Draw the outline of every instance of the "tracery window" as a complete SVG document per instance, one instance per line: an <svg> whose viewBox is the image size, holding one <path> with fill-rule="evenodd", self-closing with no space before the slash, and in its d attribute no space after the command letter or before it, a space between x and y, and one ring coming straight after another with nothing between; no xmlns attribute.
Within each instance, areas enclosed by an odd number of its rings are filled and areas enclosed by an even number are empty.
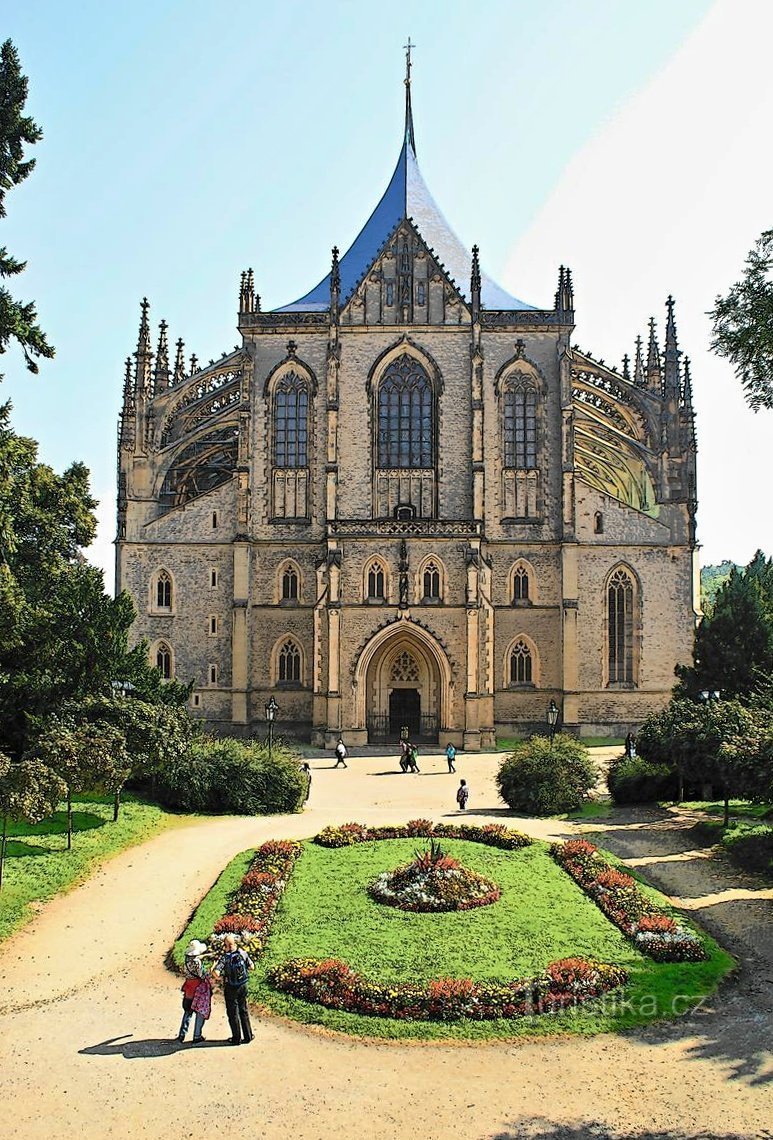
<svg viewBox="0 0 773 1140"><path fill-rule="evenodd" d="M172 654L169 645L164 642L160 642L156 647L155 660L155 665L165 680L171 679L172 675Z"/></svg>
<svg viewBox="0 0 773 1140"><path fill-rule="evenodd" d="M410 652L406 650L399 654L392 666L390 677L390 682L416 682L420 680L420 672L418 664Z"/></svg>
<svg viewBox="0 0 773 1140"><path fill-rule="evenodd" d="M425 565L423 573L423 595L425 599L439 600L441 596L441 578L439 566L436 562L431 561Z"/></svg>
<svg viewBox="0 0 773 1140"><path fill-rule="evenodd" d="M160 610L171 610L172 606L172 580L170 575L166 570L162 570L157 573L155 588L155 600L156 608Z"/></svg>
<svg viewBox="0 0 773 1140"><path fill-rule="evenodd" d="M378 466L382 468L431 468L434 464L434 414L432 385L424 368L411 356L405 353L387 367L378 392Z"/></svg>
<svg viewBox="0 0 773 1140"><path fill-rule="evenodd" d="M274 393L274 466L281 468L302 468L308 466L308 411L309 397L307 384L295 373L291 371L279 381Z"/></svg>
<svg viewBox="0 0 773 1140"><path fill-rule="evenodd" d="M634 587L630 576L624 569L618 569L611 576L607 590L608 630L608 677L610 685L630 685L634 683Z"/></svg>
<svg viewBox="0 0 773 1140"><path fill-rule="evenodd" d="M505 468L532 469L537 467L537 392L533 385L527 382L510 383L504 393L503 425L504 439L504 464Z"/></svg>
<svg viewBox="0 0 773 1140"><path fill-rule="evenodd" d="M510 654L510 684L514 686L519 685L532 685L533 672L531 651L523 640L518 640L513 647Z"/></svg>
<svg viewBox="0 0 773 1140"><path fill-rule="evenodd" d="M292 640L288 640L281 647L278 657L278 682L283 683L301 683L301 656L299 648Z"/></svg>
<svg viewBox="0 0 773 1140"><path fill-rule="evenodd" d="M528 570L522 565L518 565L513 572L513 604L524 603L530 601L529 576Z"/></svg>
<svg viewBox="0 0 773 1140"><path fill-rule="evenodd" d="M385 576L383 566L378 562L374 562L369 569L367 580L367 597L370 599L385 600Z"/></svg>
<svg viewBox="0 0 773 1140"><path fill-rule="evenodd" d="M297 601L299 597L299 578L296 569L292 566L286 566L282 574L281 585L281 597L283 601Z"/></svg>

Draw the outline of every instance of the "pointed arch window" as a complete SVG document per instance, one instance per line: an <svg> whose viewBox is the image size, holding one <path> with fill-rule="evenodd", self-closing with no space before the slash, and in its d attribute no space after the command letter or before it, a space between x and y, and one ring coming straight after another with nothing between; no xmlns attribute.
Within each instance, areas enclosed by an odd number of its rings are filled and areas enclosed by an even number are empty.
<svg viewBox="0 0 773 1140"><path fill-rule="evenodd" d="M514 605L524 604L530 602L530 590L529 573L525 566L521 565L517 565L513 572L513 593L512 600Z"/></svg>
<svg viewBox="0 0 773 1140"><path fill-rule="evenodd" d="M367 596L369 600L385 600L385 575L383 565L379 562L375 562L369 567L367 578Z"/></svg>
<svg viewBox="0 0 773 1140"><path fill-rule="evenodd" d="M509 682L511 686L518 686L531 685L533 681L533 664L531 651L523 640L518 640L513 647L510 654L509 671Z"/></svg>
<svg viewBox="0 0 773 1140"><path fill-rule="evenodd" d="M383 468L403 468L424 469L434 467L434 399L431 381L425 369L411 356L404 354L387 367L378 390L378 467Z"/></svg>
<svg viewBox="0 0 773 1140"><path fill-rule="evenodd" d="M281 601L298 601L299 597L299 578L297 570L292 566L286 566L282 572L281 585Z"/></svg>
<svg viewBox="0 0 773 1140"><path fill-rule="evenodd" d="M423 575L423 594L424 600L430 600L439 601L441 598L441 577L440 568L434 560L427 563L424 568Z"/></svg>
<svg viewBox="0 0 773 1140"><path fill-rule="evenodd" d="M168 644L164 642L160 642L156 647L155 658L155 665L165 680L170 680L172 677L172 653Z"/></svg>
<svg viewBox="0 0 773 1140"><path fill-rule="evenodd" d="M610 685L634 685L634 584L629 574L624 569L618 569L611 576L607 589L608 637L608 676Z"/></svg>
<svg viewBox="0 0 773 1140"><path fill-rule="evenodd" d="M281 647L278 657L278 683L301 683L301 655L299 647L289 638Z"/></svg>
<svg viewBox="0 0 773 1140"><path fill-rule="evenodd" d="M274 395L274 467L286 469L305 468L308 464L308 420L309 398L308 386L296 373L290 372L281 379L276 387Z"/></svg>
<svg viewBox="0 0 773 1140"><path fill-rule="evenodd" d="M518 381L509 383L504 392L504 466L508 468L533 469L537 467L537 393L535 387L527 381Z"/></svg>
<svg viewBox="0 0 773 1140"><path fill-rule="evenodd" d="M155 591L155 608L158 610L171 610L172 606L173 592L171 575L165 570L160 570L156 576Z"/></svg>

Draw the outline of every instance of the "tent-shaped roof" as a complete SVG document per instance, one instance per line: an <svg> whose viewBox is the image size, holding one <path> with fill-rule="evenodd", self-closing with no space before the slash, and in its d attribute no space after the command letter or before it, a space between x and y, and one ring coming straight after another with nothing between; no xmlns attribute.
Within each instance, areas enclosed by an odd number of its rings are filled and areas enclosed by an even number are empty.
<svg viewBox="0 0 773 1140"><path fill-rule="evenodd" d="M410 218L463 296L469 300L471 269L471 255L451 228L433 199L423 179L417 162L410 99L410 82L406 78L406 120L404 140L395 170L387 188L377 206L349 249L339 260L341 305L346 303L399 222ZM485 274L481 274L481 303L484 308L502 310L527 310L535 308L512 296ZM330 302L330 273L316 287L294 302L280 307L275 312L318 311L327 309Z"/></svg>

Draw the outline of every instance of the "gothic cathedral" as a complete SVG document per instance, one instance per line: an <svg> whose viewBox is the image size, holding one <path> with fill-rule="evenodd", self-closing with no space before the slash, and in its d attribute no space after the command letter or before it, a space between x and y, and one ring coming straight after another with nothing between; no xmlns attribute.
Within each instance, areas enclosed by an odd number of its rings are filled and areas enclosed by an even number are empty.
<svg viewBox="0 0 773 1140"><path fill-rule="evenodd" d="M584 735L623 735L669 699L676 663L690 661L697 606L695 436L689 368L680 358L670 297L662 357L652 320L645 363L641 339L620 372L571 346L575 308L571 272L561 267L553 307L537 308L510 295L481 271L477 247L467 252L436 207L417 166L408 65L404 140L392 179L360 234L317 286L294 302L263 313L251 270L242 274L238 320L242 346L206 367L184 359L182 340L172 362L163 321L154 354L144 300L137 349L127 366L119 433L117 587L132 594L138 615L134 631L164 675L193 683L190 708L215 731L243 736L264 731L266 704L275 697L278 733L330 747L342 733L349 745L394 743L404 728L418 741L475 750L543 728L550 701L559 707L559 727Z"/></svg>

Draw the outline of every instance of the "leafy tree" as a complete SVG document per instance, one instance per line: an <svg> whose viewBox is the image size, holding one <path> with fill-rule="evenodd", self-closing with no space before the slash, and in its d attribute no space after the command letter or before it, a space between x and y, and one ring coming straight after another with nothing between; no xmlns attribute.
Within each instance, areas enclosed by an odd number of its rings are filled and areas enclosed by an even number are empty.
<svg viewBox="0 0 773 1140"><path fill-rule="evenodd" d="M183 707L146 701L135 696L119 697L93 697L67 707L68 715L74 720L109 725L121 732L125 740L132 776L137 779L153 779L165 768L182 762L189 754L192 742L199 733L199 726Z"/></svg>
<svg viewBox="0 0 773 1140"><path fill-rule="evenodd" d="M2 887L4 862L6 853L8 821L35 824L55 812L59 802L66 796L66 787L62 779L38 760L27 760L13 764L8 757L0 752L0 812L3 820L0 844L0 888Z"/></svg>
<svg viewBox="0 0 773 1140"><path fill-rule="evenodd" d="M72 848L72 796L78 792L102 787L114 792L119 791L126 779L129 771L123 735L111 726L91 724L75 726L64 723L50 724L38 740L36 750L40 759L63 780L65 785L67 812L67 850Z"/></svg>
<svg viewBox="0 0 773 1140"><path fill-rule="evenodd" d="M729 577L732 569L742 569L731 561L725 560L719 564L702 567L700 573L701 607L704 613L712 611L717 592Z"/></svg>
<svg viewBox="0 0 773 1140"><path fill-rule="evenodd" d="M773 229L762 233L747 257L742 279L734 284L725 297L717 297L711 314L714 334L711 347L719 355L727 358L731 361L742 384L747 402L755 412L761 407L773 408L773 274Z"/></svg>
<svg viewBox="0 0 773 1140"><path fill-rule="evenodd" d="M5 200L8 191L28 177L36 163L34 159L25 158L25 146L32 146L41 139L42 133L31 117L23 115L28 91L28 81L21 71L18 55L10 39L5 41L0 49L0 218L6 217ZM0 354L4 353L12 339L21 347L27 367L32 373L39 370L34 358L40 357L49 358L55 354L38 324L34 303L14 300L7 288L3 285L0 289ZM21 274L27 264L12 257L4 246L0 250L0 280Z"/></svg>
<svg viewBox="0 0 773 1140"><path fill-rule="evenodd" d="M729 578L719 589L712 612L705 615L696 633L693 666L677 668L681 683L677 688L678 695L695 698L702 690L719 691L725 696L747 698L773 673L773 562L759 550L744 570L732 569Z"/></svg>

